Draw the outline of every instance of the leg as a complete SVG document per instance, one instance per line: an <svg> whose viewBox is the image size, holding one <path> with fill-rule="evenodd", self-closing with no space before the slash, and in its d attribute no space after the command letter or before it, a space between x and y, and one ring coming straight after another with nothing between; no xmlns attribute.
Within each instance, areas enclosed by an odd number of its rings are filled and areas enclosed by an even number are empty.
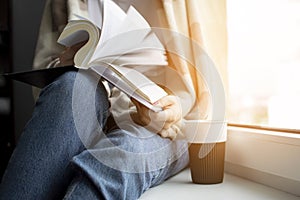
<svg viewBox="0 0 300 200"><path fill-rule="evenodd" d="M185 141L172 141L161 137L148 131L142 127L136 126L124 121L124 125L125 130L115 129L99 140L97 144L92 148L86 150L73 158L72 162L76 169L93 183L93 187L100 191L104 199L137 199L149 188L159 184L171 176L182 170L186 166L188 162L187 145ZM65 198L67 200L72 199L76 199L76 194L80 194L84 189L79 187L75 188L71 187Z"/></svg>
<svg viewBox="0 0 300 200"><path fill-rule="evenodd" d="M103 196L101 194L97 189L93 183L85 176L80 174L78 174L71 183L66 194L64 198L64 200L77 200L81 199L94 200L104 200Z"/></svg>
<svg viewBox="0 0 300 200"><path fill-rule="evenodd" d="M74 102L72 102L73 96L73 88L76 72L67 72L42 90L40 97L37 102L34 112L31 119L27 124L9 163L0 188L0 199L57 199L64 193L72 177L71 171L68 167L69 163L72 157L83 151L85 148L77 134L73 118L73 112ZM82 88L77 88L77 93L83 97L79 103L83 105L89 103L92 98L95 98L95 90L92 89L98 83L90 75L81 73L79 80ZM96 106L101 127L105 122L108 114L109 104L104 86L100 85L96 94L99 104ZM86 125L86 131L96 134L91 126Z"/></svg>

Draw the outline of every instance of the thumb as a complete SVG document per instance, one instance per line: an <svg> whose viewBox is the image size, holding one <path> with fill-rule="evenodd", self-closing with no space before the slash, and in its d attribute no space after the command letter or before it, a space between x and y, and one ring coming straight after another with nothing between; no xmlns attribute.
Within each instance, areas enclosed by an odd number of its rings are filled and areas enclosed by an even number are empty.
<svg viewBox="0 0 300 200"><path fill-rule="evenodd" d="M174 104L174 102L173 98L170 97L172 96L168 96L164 97L158 100L155 104L155 105L160 106L164 108L169 106L173 104Z"/></svg>

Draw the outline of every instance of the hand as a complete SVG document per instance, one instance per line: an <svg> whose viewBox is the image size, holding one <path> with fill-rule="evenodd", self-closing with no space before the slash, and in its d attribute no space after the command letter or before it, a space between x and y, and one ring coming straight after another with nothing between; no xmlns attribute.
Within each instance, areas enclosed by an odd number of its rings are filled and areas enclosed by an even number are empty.
<svg viewBox="0 0 300 200"><path fill-rule="evenodd" d="M64 51L59 55L60 65L63 66L74 65L74 57L76 53L87 41L83 41L83 42L78 43L70 47L66 47Z"/></svg>
<svg viewBox="0 0 300 200"><path fill-rule="evenodd" d="M146 107L138 102L132 98L132 102L136 105L137 113L133 113L132 116L134 122L145 127L154 132L156 132L163 137L168 137L172 139L176 138L177 134L182 133L180 132L182 117L182 113L180 101L177 97L172 95L167 95L169 96L164 97L157 102L156 101L156 105L163 107L163 111L157 112L150 110Z"/></svg>

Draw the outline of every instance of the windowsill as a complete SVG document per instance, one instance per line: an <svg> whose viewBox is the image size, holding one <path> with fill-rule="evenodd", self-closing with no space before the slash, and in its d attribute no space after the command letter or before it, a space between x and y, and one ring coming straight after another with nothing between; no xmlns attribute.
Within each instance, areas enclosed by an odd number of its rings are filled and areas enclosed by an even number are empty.
<svg viewBox="0 0 300 200"><path fill-rule="evenodd" d="M277 199L294 200L299 199L300 193L300 175L299 171L300 167L300 162L299 158L300 152L300 134L292 134L281 132L244 128L232 127L228 126L228 136L226 145L225 172L224 183L213 185L192 184L189 168L185 170L159 186L152 188L141 197L141 200L160 199L199 199L203 198L214 199Z"/></svg>
<svg viewBox="0 0 300 200"><path fill-rule="evenodd" d="M300 196L300 175L299 171L300 167L300 162L299 158L300 152L300 134L288 133L284 132L261 130L257 129L233 127L228 127L228 135L226 147L226 161L225 168L226 172L258 182L278 189L287 192Z"/></svg>
<svg viewBox="0 0 300 200"><path fill-rule="evenodd" d="M150 189L145 193L141 196L140 200L165 199L172 199L176 200L189 199L251 199L268 199L279 200L283 199L288 200L295 200L300 198L291 194L266 186L229 174L225 173L224 182L220 184L205 185L197 184L192 183L189 169L187 169L182 172L168 180L161 185Z"/></svg>

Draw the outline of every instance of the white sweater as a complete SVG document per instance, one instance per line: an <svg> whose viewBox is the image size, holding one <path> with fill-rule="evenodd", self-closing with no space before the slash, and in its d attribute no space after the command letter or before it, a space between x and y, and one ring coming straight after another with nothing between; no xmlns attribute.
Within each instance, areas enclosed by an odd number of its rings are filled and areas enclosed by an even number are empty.
<svg viewBox="0 0 300 200"><path fill-rule="evenodd" d="M40 32L36 49L36 53L34 61L34 68L44 68L50 64L59 54L64 48L56 43L57 39L59 35L59 31L53 31L52 14L50 4L51 0L47 0L40 29ZM174 94L180 98L184 118L189 115L195 101L194 94L189 94L186 83L184 81L175 71L167 67L165 68L151 67L146 69L144 73L147 77L156 82L162 84L171 90ZM127 10L132 4L144 17L147 20L151 27L161 27L160 22L162 20L157 17L157 12L160 6L160 0L114 0L123 10ZM117 89L115 88L110 92L111 110L115 118L121 120L127 116L128 112L135 110L135 108L128 97ZM68 19L75 13L76 13L82 16L87 16L87 8L85 0L68 0Z"/></svg>

